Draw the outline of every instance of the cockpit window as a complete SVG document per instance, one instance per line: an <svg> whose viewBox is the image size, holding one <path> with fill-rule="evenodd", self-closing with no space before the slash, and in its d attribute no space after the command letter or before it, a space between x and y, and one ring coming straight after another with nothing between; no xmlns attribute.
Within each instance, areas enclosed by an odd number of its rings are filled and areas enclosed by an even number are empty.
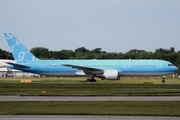
<svg viewBox="0 0 180 120"><path fill-rule="evenodd" d="M168 66L175 66L172 64L168 64Z"/></svg>

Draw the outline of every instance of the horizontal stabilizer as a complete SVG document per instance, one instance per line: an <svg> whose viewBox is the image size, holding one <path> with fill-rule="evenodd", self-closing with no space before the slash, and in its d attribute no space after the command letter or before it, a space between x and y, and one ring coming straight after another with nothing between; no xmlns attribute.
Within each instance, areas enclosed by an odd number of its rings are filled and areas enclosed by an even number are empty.
<svg viewBox="0 0 180 120"><path fill-rule="evenodd" d="M12 65L16 67L25 68L30 68L32 67L28 66L16 63L8 62L5 63Z"/></svg>

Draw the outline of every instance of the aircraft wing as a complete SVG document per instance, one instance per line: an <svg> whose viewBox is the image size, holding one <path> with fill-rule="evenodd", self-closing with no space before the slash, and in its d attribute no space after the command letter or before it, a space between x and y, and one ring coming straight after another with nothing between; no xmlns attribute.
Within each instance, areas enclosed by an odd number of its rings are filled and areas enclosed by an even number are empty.
<svg viewBox="0 0 180 120"><path fill-rule="evenodd" d="M86 74L95 74L96 75L105 73L104 72L104 70L102 69L95 68L83 66L76 65L66 64L61 64L64 66L74 68L80 70L81 70Z"/></svg>
<svg viewBox="0 0 180 120"><path fill-rule="evenodd" d="M26 68L30 68L32 67L28 66L16 63L8 62L4 62L11 65L12 65L16 67Z"/></svg>

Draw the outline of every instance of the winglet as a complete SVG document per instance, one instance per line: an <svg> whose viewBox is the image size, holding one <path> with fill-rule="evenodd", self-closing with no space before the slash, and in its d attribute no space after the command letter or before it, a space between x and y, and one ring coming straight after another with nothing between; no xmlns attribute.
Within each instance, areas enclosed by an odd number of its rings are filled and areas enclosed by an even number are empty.
<svg viewBox="0 0 180 120"><path fill-rule="evenodd" d="M10 48L10 52L11 51L15 61L18 63L25 63L29 61L33 61L38 60L23 44L11 33L4 33L6 39Z"/></svg>

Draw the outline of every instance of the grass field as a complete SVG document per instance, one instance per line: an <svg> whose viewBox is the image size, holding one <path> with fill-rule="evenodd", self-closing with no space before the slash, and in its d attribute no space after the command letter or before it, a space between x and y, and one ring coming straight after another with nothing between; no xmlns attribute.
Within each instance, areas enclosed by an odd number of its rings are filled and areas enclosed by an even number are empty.
<svg viewBox="0 0 180 120"><path fill-rule="evenodd" d="M176 78L167 78L165 85L161 83L161 78L124 78L119 81L114 81L100 80L98 79L96 83L89 83L85 82L86 78L82 77L82 78L30 78L21 79L13 78L0 78L0 95L7 95L38 96L42 95L42 91L46 91L45 95L50 96L180 96L180 80ZM180 101L85 101L66 101L62 102L54 101L44 102L26 101L28 102L20 101L12 102L2 101L0 104L0 114L3 115L9 114L16 115L52 115L128 115L159 116L180 116ZM30 83L20 82L22 80L33 80Z"/></svg>
<svg viewBox="0 0 180 120"><path fill-rule="evenodd" d="M180 102L165 102L147 101L143 102L135 101L97 101L91 102L93 101L89 101L83 102L85 101L71 102L55 102L57 101L49 102L25 102L19 101L21 102L0 102L0 114L3 115L11 114L12 115L48 115L98 115L121 115L150 116L180 116Z"/></svg>
<svg viewBox="0 0 180 120"><path fill-rule="evenodd" d="M20 82L20 80L32 80L32 82L86 82L87 77L61 77L55 78L56 77L51 77L43 78L45 77L37 78L39 77L31 78L4 78L0 77L0 83L7 82ZM161 84L162 78L160 77L121 77L121 80L102 80L98 78L96 78L97 82L100 83L144 83L144 82L157 84ZM167 85L169 83L175 83L180 84L180 78L167 76L166 81Z"/></svg>
<svg viewBox="0 0 180 120"><path fill-rule="evenodd" d="M58 79L52 78L52 80L47 78L44 80L45 79L40 80L44 82L33 82L29 83L28 83L12 82L7 80L7 82L0 82L0 95L30 95L34 96L41 95L42 90L43 91L47 91L45 95L52 96L179 96L180 94L180 84L154 84L151 82L146 82L149 83L151 84L143 84L143 82L139 83L130 83L132 82L120 83L115 81L109 82L102 82L104 81L94 83L80 82L68 82L65 80L63 80L67 82L58 82L54 80L60 80ZM44 81L49 81L47 82Z"/></svg>

